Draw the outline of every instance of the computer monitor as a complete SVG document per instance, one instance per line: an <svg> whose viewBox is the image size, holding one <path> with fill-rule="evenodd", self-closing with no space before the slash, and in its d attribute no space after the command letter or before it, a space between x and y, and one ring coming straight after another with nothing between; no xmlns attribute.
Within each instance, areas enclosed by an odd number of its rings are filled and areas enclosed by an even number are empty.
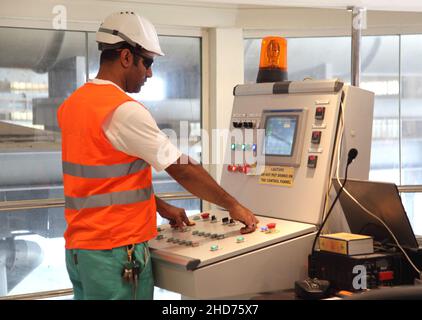
<svg viewBox="0 0 422 320"><path fill-rule="evenodd" d="M367 209L380 219L391 229L398 241L403 247L417 249L418 245L416 238L407 215L404 208L396 185L391 183L355 180L350 179L346 181L345 189ZM384 226L376 219L368 214L361 208L343 191L339 198L340 203L349 226L352 233L359 234L363 234L373 236L375 240L382 243L395 244L395 242ZM337 178L332 180L336 191L338 192L340 188Z"/></svg>
<svg viewBox="0 0 422 320"><path fill-rule="evenodd" d="M307 110L305 109L286 109L282 110L263 110L262 120L265 132L264 140L262 144L261 153L265 158L265 163L268 165L278 165L299 166L300 164L304 135Z"/></svg>
<svg viewBox="0 0 422 320"><path fill-rule="evenodd" d="M266 118L265 129L265 156L292 156L293 150L297 129L298 119L297 115L271 115Z"/></svg>

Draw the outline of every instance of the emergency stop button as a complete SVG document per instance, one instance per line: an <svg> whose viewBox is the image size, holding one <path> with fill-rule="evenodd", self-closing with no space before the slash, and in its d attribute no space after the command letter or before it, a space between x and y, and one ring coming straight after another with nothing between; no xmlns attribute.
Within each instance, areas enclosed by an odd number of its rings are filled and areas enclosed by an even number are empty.
<svg viewBox="0 0 422 320"><path fill-rule="evenodd" d="M325 107L317 107L315 113L315 119L318 120L323 120L325 115Z"/></svg>
<svg viewBox="0 0 422 320"><path fill-rule="evenodd" d="M308 156L308 160L307 167L310 168L316 168L318 156L314 155L310 155Z"/></svg>
<svg viewBox="0 0 422 320"><path fill-rule="evenodd" d="M319 144L321 140L321 138L322 132L320 131L313 131L312 134L311 142L314 144Z"/></svg>

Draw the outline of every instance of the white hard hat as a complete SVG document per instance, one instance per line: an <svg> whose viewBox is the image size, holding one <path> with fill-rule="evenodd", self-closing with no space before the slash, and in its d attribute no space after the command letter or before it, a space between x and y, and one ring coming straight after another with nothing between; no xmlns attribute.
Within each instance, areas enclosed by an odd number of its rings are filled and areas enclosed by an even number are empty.
<svg viewBox="0 0 422 320"><path fill-rule="evenodd" d="M100 51L101 50L114 47L111 45L124 41L135 47L138 45L146 50L161 56L165 56L161 50L157 34L155 28L150 21L145 18L140 16L136 13L129 11L116 12L110 15L104 20L96 34L96 41L98 42Z"/></svg>

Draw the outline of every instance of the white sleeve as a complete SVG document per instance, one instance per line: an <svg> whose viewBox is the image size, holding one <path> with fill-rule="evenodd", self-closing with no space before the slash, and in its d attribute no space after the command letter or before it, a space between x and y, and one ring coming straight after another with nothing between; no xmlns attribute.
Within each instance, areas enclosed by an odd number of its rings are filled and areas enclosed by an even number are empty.
<svg viewBox="0 0 422 320"><path fill-rule="evenodd" d="M141 158L153 166L156 171L160 171L166 168L177 160L182 154L171 142L168 138L158 127L155 121L148 110L136 102L130 101L122 104L115 111L109 115L103 125L103 130L112 145L118 150L133 156Z"/></svg>

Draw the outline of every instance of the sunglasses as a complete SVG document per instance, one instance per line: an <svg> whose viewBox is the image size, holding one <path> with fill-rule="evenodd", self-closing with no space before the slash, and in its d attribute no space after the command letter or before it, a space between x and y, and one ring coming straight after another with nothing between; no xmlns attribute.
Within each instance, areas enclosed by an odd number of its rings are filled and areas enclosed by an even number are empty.
<svg viewBox="0 0 422 320"><path fill-rule="evenodd" d="M142 58L142 62L146 69L148 70L152 65L154 61L153 59L144 55L138 53L134 53L137 55L141 57Z"/></svg>
<svg viewBox="0 0 422 320"><path fill-rule="evenodd" d="M153 58L151 58L138 52L134 52L133 50L130 50L132 54L136 55L142 58L142 62L146 69L148 70L152 65L154 61ZM116 50L120 52L123 49L118 49Z"/></svg>

